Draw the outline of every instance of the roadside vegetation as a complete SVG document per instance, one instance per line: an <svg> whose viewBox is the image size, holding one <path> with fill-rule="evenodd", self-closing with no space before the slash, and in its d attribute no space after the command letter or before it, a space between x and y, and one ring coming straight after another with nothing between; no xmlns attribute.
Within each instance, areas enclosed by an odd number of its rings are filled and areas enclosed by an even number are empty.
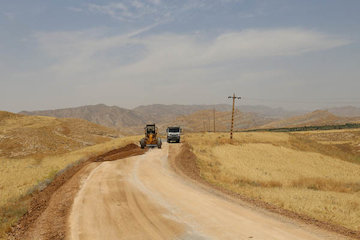
<svg viewBox="0 0 360 240"><path fill-rule="evenodd" d="M228 134L220 133L208 133L190 134L185 137L185 141L189 143L196 157L201 177L210 183L248 197L270 203L282 208L323 221L342 226L356 231L360 231L360 130L338 130L286 133L262 132L249 132L235 133L233 141L230 142Z"/></svg>
<svg viewBox="0 0 360 240"><path fill-rule="evenodd" d="M9 231L12 225L16 223L27 211L31 199L31 195L36 192L43 189L54 179L56 175L60 174L67 169L92 157L116 148L122 147L128 144L138 141L139 136L132 136L111 140L104 143L82 148L78 150L61 154L45 156L43 155L40 159L36 156L30 156L22 158L12 158L0 157L0 239L5 237L7 231Z"/></svg>

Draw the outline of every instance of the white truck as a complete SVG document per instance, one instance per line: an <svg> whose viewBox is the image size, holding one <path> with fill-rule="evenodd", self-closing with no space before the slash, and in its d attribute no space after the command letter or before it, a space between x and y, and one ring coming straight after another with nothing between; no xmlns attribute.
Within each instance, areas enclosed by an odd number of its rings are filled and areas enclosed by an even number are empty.
<svg viewBox="0 0 360 240"><path fill-rule="evenodd" d="M179 143L180 142L181 128L177 126L175 127L168 127L166 131L167 135L167 141L168 143L173 142Z"/></svg>

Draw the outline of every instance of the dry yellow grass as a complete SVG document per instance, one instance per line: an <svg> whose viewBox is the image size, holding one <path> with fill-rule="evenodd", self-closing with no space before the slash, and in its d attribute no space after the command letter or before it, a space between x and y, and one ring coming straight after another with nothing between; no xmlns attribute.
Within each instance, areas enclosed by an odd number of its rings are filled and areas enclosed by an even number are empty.
<svg viewBox="0 0 360 240"><path fill-rule="evenodd" d="M0 111L0 157L16 158L35 157L40 159L44 156L54 155L72 151L96 144L108 141L118 136L116 130L105 127L79 119L59 119L51 117L35 116L28 116Z"/></svg>
<svg viewBox="0 0 360 240"><path fill-rule="evenodd" d="M319 133L323 142L327 132L317 131L318 132L284 133L256 132L252 133L236 133L231 144L228 139L228 134L195 134L187 135L185 139L191 146L198 159L202 177L212 183L242 194L274 204L281 207L325 221L341 225L354 230L360 230L360 164L355 163L358 156L355 152L349 152L330 144L323 144L316 141ZM347 137L350 133L356 136L352 141L360 141L358 130L339 130L327 141L341 141L344 133Z"/></svg>

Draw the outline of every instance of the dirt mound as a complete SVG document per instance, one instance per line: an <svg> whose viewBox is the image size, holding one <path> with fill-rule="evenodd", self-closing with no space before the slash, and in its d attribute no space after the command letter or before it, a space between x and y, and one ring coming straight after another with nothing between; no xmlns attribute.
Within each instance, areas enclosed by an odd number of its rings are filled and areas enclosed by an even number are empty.
<svg viewBox="0 0 360 240"><path fill-rule="evenodd" d="M9 235L9 239L38 239L39 235L43 239L64 239L66 230L66 225L67 217L70 211L74 198L76 195L80 186L82 179L86 178L89 173L103 161L110 161L142 154L146 151L133 144L129 144L127 146L110 151L82 162L75 166L65 170L65 171L57 176L46 188L41 191L33 193L31 202L28 211L19 222L18 225L13 228Z"/></svg>
<svg viewBox="0 0 360 240"><path fill-rule="evenodd" d="M175 153L171 151L172 149L170 148L170 155L174 155L176 156L173 162L171 158L170 161L176 172L185 174L187 176L195 180L200 180L200 170L196 163L196 158L195 154L191 151L191 148L189 144L186 143L185 142L181 148L179 153Z"/></svg>
<svg viewBox="0 0 360 240"><path fill-rule="evenodd" d="M139 146L138 146L135 144L130 144L126 146L125 147L113 150L103 155L101 155L97 158L95 160L96 162L107 161L111 161L127 157L138 155L139 150Z"/></svg>

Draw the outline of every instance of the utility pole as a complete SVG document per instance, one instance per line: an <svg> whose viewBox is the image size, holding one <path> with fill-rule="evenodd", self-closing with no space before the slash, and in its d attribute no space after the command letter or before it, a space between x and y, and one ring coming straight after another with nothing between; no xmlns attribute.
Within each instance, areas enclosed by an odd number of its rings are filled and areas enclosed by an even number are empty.
<svg viewBox="0 0 360 240"><path fill-rule="evenodd" d="M232 98L233 99L232 112L231 126L230 133L230 137L231 141L233 137L233 132L234 120L234 116L235 104L235 100L237 99L241 99L241 97L237 97L236 98L235 93L233 93L233 96L229 96L228 98Z"/></svg>
<svg viewBox="0 0 360 240"><path fill-rule="evenodd" d="M212 118L208 117L208 132L212 131L211 130L211 120L210 119Z"/></svg>
<svg viewBox="0 0 360 240"><path fill-rule="evenodd" d="M213 113L213 122L214 126L213 124L214 132L215 134L216 130L215 125L216 127L215 120L215 115L216 111L215 113L215 108L214 106Z"/></svg>

